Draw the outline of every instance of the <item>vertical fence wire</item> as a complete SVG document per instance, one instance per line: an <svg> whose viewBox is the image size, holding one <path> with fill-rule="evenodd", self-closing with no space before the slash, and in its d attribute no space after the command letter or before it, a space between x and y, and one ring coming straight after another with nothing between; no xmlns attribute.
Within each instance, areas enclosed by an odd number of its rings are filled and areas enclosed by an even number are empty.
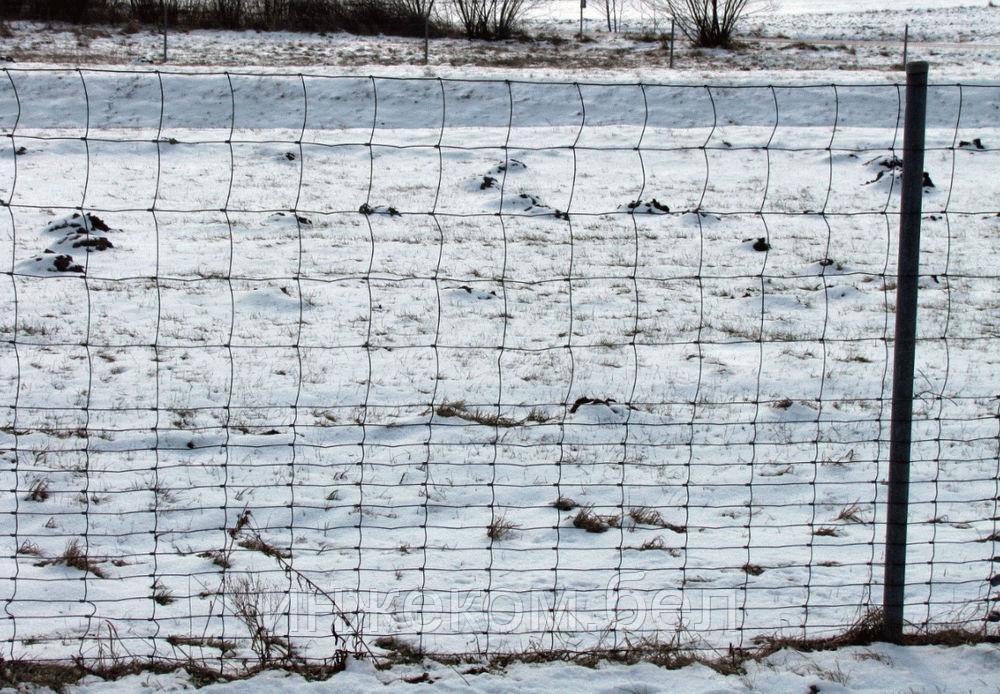
<svg viewBox="0 0 1000 694"><path fill-rule="evenodd" d="M162 299L160 281L160 255L161 251L160 226L157 209L163 172L162 145L165 108L165 99L162 76L157 71L156 76L158 97L159 97L156 132L154 137L156 154L156 175L154 191L149 210L154 232L154 276L151 281L156 291L156 314L152 345L154 393L153 410L153 469L152 494L153 505L152 552L152 581L151 592L159 589L159 568L158 561L160 537L159 526L159 509L161 492L160 467L161 462L160 451L161 404L160 399L160 359L159 341L162 322ZM153 600L151 606L151 619L154 625L153 648L150 658L153 662L157 659L160 647L160 626L157 616L158 601Z"/></svg>
<svg viewBox="0 0 1000 694"><path fill-rule="evenodd" d="M938 536L939 500L942 459L944 455L942 439L945 435L942 419L951 368L951 352L948 340L948 334L952 318L952 297L950 279L952 228L949 208L955 184L957 153L961 123L963 94L959 84L954 132L951 142L950 165L947 196L940 212L945 226L945 254L942 271L934 276L938 282L944 283L945 299L944 317L939 338L943 347L943 362L940 388L934 395L936 408L935 421L936 426L935 439L933 487L934 493L932 504L929 568L927 583L927 595L924 621L932 620L933 593L935 581L936 548Z"/></svg>
<svg viewBox="0 0 1000 694"><path fill-rule="evenodd" d="M21 362L18 346L19 339L18 300L17 282L14 272L16 266L17 228L14 213L13 203L17 188L18 169L17 160L17 141L15 135L21 116L21 100L11 72L4 71L16 104L16 114L9 132L12 161L12 179L8 196L4 203L9 216L11 227L11 258L10 273L13 316L13 325L11 329L11 343L15 366L14 395L10 406L12 411L12 431L14 487L13 534L15 549L13 558L14 570L11 579L11 595L5 603L5 612L10 620L11 637L10 646L11 660L15 657L15 641L17 637L17 622L11 606L17 598L20 569L20 557L22 544L19 536L20 526L20 507L21 471L19 451L20 447L18 421L18 405L20 397L21 377Z"/></svg>
<svg viewBox="0 0 1000 694"><path fill-rule="evenodd" d="M83 272L84 293L86 297L86 325L83 345L86 353L87 368L84 401L82 408L84 419L83 427L84 485L82 490L84 527L82 535L84 556L91 556L91 475L91 401L93 389L93 359L90 345L91 341L92 321L91 289L87 273L90 263L90 253L85 256ZM78 69L77 73L83 90L85 119L84 132L82 139L86 161L83 187L78 209L84 225L84 232L89 234L91 230L91 223L87 214L87 196L90 183L91 169L91 150L89 138L91 123L91 106L87 83L82 71ZM90 598L91 590L89 576L94 572L88 567L82 573L83 596L82 601L89 609L83 636L79 644L79 653L81 658L86 657L86 648L90 645L88 641L94 626L93 622L98 610L97 605Z"/></svg>

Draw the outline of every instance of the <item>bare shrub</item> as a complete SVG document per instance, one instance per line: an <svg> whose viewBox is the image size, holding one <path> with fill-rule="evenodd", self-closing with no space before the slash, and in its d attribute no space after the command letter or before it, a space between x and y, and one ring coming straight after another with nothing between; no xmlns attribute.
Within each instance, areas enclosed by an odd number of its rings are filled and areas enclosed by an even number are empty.
<svg viewBox="0 0 1000 694"><path fill-rule="evenodd" d="M677 27L685 37L689 39L695 47L706 48L726 48L732 46L737 24L748 13L759 7L765 7L769 4L760 0L646 0L646 4L655 9L661 10L673 17Z"/></svg>
<svg viewBox="0 0 1000 694"><path fill-rule="evenodd" d="M617 33L621 27L622 14L626 5L626 0L603 0L603 10L607 24L607 28L609 32Z"/></svg>
<svg viewBox="0 0 1000 694"><path fill-rule="evenodd" d="M140 23L160 23L162 20L163 9L161 4L161 0L129 0L129 7L130 19ZM168 16L172 9L176 15L176 1L167 3Z"/></svg>
<svg viewBox="0 0 1000 694"><path fill-rule="evenodd" d="M514 36L527 11L537 4L536 0L451 0L451 9L468 39L506 39Z"/></svg>
<svg viewBox="0 0 1000 694"><path fill-rule="evenodd" d="M364 35L385 34L408 36L436 36L451 35L452 31L444 15L435 9L441 0L165 0L165 4L160 0L25 0L21 2L0 3L0 19L28 19L44 21L64 21L76 24L91 22L116 22L125 24L128 31L136 31L141 24L161 25L165 10L169 25L176 27L194 27L208 29L235 29L321 31L343 31Z"/></svg>
<svg viewBox="0 0 1000 694"><path fill-rule="evenodd" d="M422 37L426 32L434 37L450 33L444 21L434 13L434 2L427 0L308 0L309 4L321 6L327 18L319 20L330 29L336 29L360 35L390 34L403 36ZM312 26L302 25L304 29L314 28L316 24Z"/></svg>
<svg viewBox="0 0 1000 694"><path fill-rule="evenodd" d="M277 588L254 576L226 577L224 596L230 610L246 627L250 636L250 649L254 652L261 666L269 666L299 661L300 659L289 640L276 634L276 627L283 614L281 607L281 595Z"/></svg>

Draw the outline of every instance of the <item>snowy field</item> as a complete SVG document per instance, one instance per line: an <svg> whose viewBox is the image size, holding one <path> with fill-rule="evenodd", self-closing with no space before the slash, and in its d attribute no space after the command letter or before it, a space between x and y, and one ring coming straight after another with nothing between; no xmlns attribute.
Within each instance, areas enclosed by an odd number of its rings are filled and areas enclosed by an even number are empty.
<svg viewBox="0 0 1000 694"><path fill-rule="evenodd" d="M996 631L1000 430L1000 277L997 273L1000 9L983 2L782 2L749 18L740 51L678 50L676 71L660 43L602 32L593 0L587 16L593 43L563 42L578 26L577 1L546 3L529 26L547 38L532 43L435 41L427 68L419 40L201 31L171 35L172 66L155 73L159 35L15 23L1 50L0 126L0 474L5 525L0 550L0 657L113 664L139 656L237 671L258 661L317 662L362 640L378 657L404 661L415 651L478 656L674 644L711 658L770 636L820 638L839 634L881 603L902 127L901 33L910 24L912 57L931 60L924 212L906 618L911 632L951 626ZM378 671L353 659L337 683L346 690L423 686L499 691L531 686L652 690L987 690L998 661L995 646L950 649L875 647L806 656L782 651L729 677L696 664L667 675L657 667L521 665L488 672L426 663ZM120 681L122 689L185 687L184 675L141 675ZM302 690L304 681L267 672L250 688ZM664 30L650 15L627 15L628 31Z"/></svg>
<svg viewBox="0 0 1000 694"><path fill-rule="evenodd" d="M261 594L266 628L304 657L326 658L352 628L383 648L490 654L536 648L581 650L676 637L699 648L750 647L758 635L822 637L840 632L880 602L896 230L899 91L891 86L792 87L614 86L348 78L10 71L0 91L0 121L13 146L2 154L3 255L12 261L3 290L3 362L5 511L15 520L5 544L2 639L13 657L100 657L111 642L139 657L254 658L239 595ZM920 327L907 617L917 625L979 625L995 611L998 361L995 149L1000 88L940 86L930 96Z"/></svg>
<svg viewBox="0 0 1000 694"><path fill-rule="evenodd" d="M866 648L849 648L834 652L802 653L782 652L757 663L750 663L745 673L724 675L698 664L670 671L648 664L629 666L607 665L594 669L559 663L544 666L516 664L499 671L481 672L475 668L452 668L431 664L422 668L403 666L380 672L364 662L353 662L334 681L339 692L412 692L416 691L509 692L513 688L520 692L585 691L616 692L690 692L694 694L755 691L770 692L953 692L996 692L995 676L1000 663L1000 655L995 647L985 646L942 649L927 647L900 648L881 644ZM266 673L245 681L209 686L202 690L210 694L230 692L328 692L332 683L312 682L282 673ZM94 678L71 690L80 694L92 692L131 692L148 689L167 691L183 689L191 686L182 673L167 675L137 675L112 684Z"/></svg>

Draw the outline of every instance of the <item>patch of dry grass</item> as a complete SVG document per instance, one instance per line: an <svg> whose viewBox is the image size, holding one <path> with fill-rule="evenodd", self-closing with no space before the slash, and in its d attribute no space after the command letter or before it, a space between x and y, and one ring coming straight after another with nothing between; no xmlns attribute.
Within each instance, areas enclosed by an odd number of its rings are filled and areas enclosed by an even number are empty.
<svg viewBox="0 0 1000 694"><path fill-rule="evenodd" d="M521 526L509 520L505 513L493 518L487 528L487 535L491 540L498 541L506 539L512 536L513 532Z"/></svg>
<svg viewBox="0 0 1000 694"><path fill-rule="evenodd" d="M64 565L77 569L86 573L88 572L99 578L105 579L109 577L97 562L88 557L82 548L78 540L71 540L66 546L62 554L56 557L39 562L36 566Z"/></svg>
<svg viewBox="0 0 1000 694"><path fill-rule="evenodd" d="M862 509L859 503L855 502L841 510L835 520L854 523L865 523L864 519L862 515Z"/></svg>
<svg viewBox="0 0 1000 694"><path fill-rule="evenodd" d="M241 547L245 549L258 552L272 558L288 559L291 555L288 551L279 548L265 541L259 535L253 534L241 538L237 543Z"/></svg>
<svg viewBox="0 0 1000 694"><path fill-rule="evenodd" d="M47 480L43 479L36 479L30 486L25 499L34 502L44 502L50 497L49 484Z"/></svg>
<svg viewBox="0 0 1000 694"><path fill-rule="evenodd" d="M645 525L663 528L679 534L686 533L686 527L668 522L663 518L661 513L657 510L644 507L633 507L628 512L629 518L637 525Z"/></svg>
<svg viewBox="0 0 1000 694"><path fill-rule="evenodd" d="M467 408L463 400L439 404L435 411L438 416L444 418L457 418L485 426L504 428L512 428L520 425L524 422L505 417L495 412L487 413Z"/></svg>
<svg viewBox="0 0 1000 694"><path fill-rule="evenodd" d="M620 517L616 515L600 515L596 513L590 508L580 508L573 520L574 527L585 530L590 533L604 533L612 527L619 527L620 523Z"/></svg>
<svg viewBox="0 0 1000 694"><path fill-rule="evenodd" d="M193 648L210 648L218 650L224 655L235 651L239 645L234 642L216 638L200 637L194 637L182 635L169 635L166 639L167 643L176 648L184 647Z"/></svg>
<svg viewBox="0 0 1000 694"><path fill-rule="evenodd" d="M841 536L843 533L838 528L830 526L822 526L815 529L812 533L816 536L825 537L834 537Z"/></svg>

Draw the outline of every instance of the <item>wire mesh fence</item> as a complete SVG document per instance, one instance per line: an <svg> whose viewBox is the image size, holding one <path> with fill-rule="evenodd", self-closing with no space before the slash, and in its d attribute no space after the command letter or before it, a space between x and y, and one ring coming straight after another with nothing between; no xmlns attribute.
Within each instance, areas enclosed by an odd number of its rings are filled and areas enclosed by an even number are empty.
<svg viewBox="0 0 1000 694"><path fill-rule="evenodd" d="M4 69L0 92L0 186L3 269L0 377L3 517L0 639L6 659L145 658L233 667L322 661L353 649L485 656L538 650L581 653L663 643L701 649L749 648L765 637L811 638L839 634L881 606L903 110L901 85L594 84L276 74ZM905 612L909 629L988 629L1000 619L996 571L1000 449L997 275L996 86L932 85L929 94Z"/></svg>

